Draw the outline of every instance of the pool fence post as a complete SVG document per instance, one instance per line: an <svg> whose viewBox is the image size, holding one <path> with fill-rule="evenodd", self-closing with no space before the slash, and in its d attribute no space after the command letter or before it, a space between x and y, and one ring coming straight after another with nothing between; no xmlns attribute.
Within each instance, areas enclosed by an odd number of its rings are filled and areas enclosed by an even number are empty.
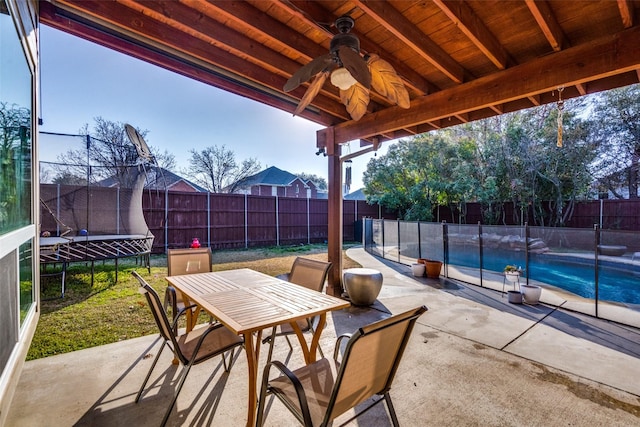
<svg viewBox="0 0 640 427"><path fill-rule="evenodd" d="M448 227L446 221L447 220L443 220L441 224L442 224L442 229L443 249L444 275L447 279L448 277L448 261L449 257L448 248Z"/></svg>
<svg viewBox="0 0 640 427"><path fill-rule="evenodd" d="M420 221L418 221L417 224L417 228L418 228L417 232L418 246L418 258L422 258L421 239L421 230Z"/></svg>
<svg viewBox="0 0 640 427"><path fill-rule="evenodd" d="M398 254L397 255L398 259L398 263L402 262L401 261L401 237L400 239L401 234L400 230L401 222L399 218L397 220L397 250Z"/></svg>
<svg viewBox="0 0 640 427"><path fill-rule="evenodd" d="M385 221L383 217L381 220L382 241L382 258L385 259L386 259L385 245Z"/></svg>
<svg viewBox="0 0 640 427"><path fill-rule="evenodd" d="M530 229L527 222L524 223L525 239L525 284L529 286L529 245L530 233Z"/></svg>
<svg viewBox="0 0 640 427"><path fill-rule="evenodd" d="M479 268L480 268L479 272L480 286L483 287L483 238L482 225L480 221L478 221L479 253Z"/></svg>
<svg viewBox="0 0 640 427"><path fill-rule="evenodd" d="M598 318L598 311L599 289L599 259L598 248L600 244L601 237L600 236L600 228L598 224L594 224L594 239L595 243L594 252L595 255L594 260L594 273L595 295L594 299L595 303L595 317Z"/></svg>

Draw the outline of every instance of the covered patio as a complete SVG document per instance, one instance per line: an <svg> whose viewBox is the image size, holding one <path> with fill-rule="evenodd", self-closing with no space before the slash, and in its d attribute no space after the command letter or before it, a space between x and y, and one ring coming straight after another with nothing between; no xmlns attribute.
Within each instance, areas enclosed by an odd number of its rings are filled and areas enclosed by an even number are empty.
<svg viewBox="0 0 640 427"><path fill-rule="evenodd" d="M303 102L299 115L327 127L318 132L316 146L300 148L327 156L329 185L329 259L333 264L326 293L342 295L342 162L376 150L384 142L640 82L640 1L443 1L250 1L36 0L14 3L23 8L23 22L36 21L231 92L291 113ZM356 261L384 272L385 286L374 308L351 308L331 315L321 346L328 352L336 335L421 303L431 309L419 320L391 391L401 424L410 425L632 425L638 423L640 356L638 331L545 306L523 306L515 311L498 293L410 277L405 267L388 265L363 253L354 253ZM155 351L151 336L25 363L8 413L1 414L9 426L58 425L157 425L175 384L168 353L161 362L165 370L139 405L132 401ZM283 89L288 80L314 59L327 54L338 29L332 24L343 15L352 17L362 56L376 54L392 68L407 91L409 104L368 88L365 98L346 97L328 81L316 83L315 73L288 92ZM241 425L246 423L246 360L241 352L231 373L225 375L215 359L194 369L170 419L172 425ZM295 421L275 402L270 408L267 425L295 425ZM352 425L390 425L381 405ZM29 322L15 357L24 355L36 322ZM344 105L365 99L364 113L357 121ZM38 254L38 213L29 223L28 237L34 237L34 254ZM34 123L34 166L38 159L38 125ZM360 151L345 154L342 147L356 140ZM302 363L295 346L290 364ZM286 347L279 346L275 358L286 358ZM39 292L38 268L34 269L35 293ZM22 364L11 362L17 375ZM32 184L37 201L37 176ZM38 46L32 31L31 48Z"/></svg>
<svg viewBox="0 0 640 427"><path fill-rule="evenodd" d="M640 2L635 0L565 1L383 1L352 0L348 1L160 1L122 0L116 1L40 0L40 22L228 91L292 113L302 103L300 116L328 127L317 133L317 147L306 147L310 155L316 152L328 155L329 211L329 260L335 265L329 274L328 294L341 295L342 189L342 161L376 150L384 142L502 114L640 82ZM333 37L339 32L334 22L345 14L355 21L351 32L359 41L361 56L378 55L400 79L386 79L385 95L373 89L358 91L365 99L346 92L329 83L328 73L335 64L328 64L326 76L319 68L299 79L300 68L328 54ZM388 93L398 81L406 88L409 107ZM362 102L366 108L360 120L353 120L345 105ZM359 141L362 150L346 154L341 151L345 143ZM285 83L293 76L303 84L285 92Z"/></svg>
<svg viewBox="0 0 640 427"><path fill-rule="evenodd" d="M348 255L364 266L377 269L384 273L385 282L378 301L370 308L355 307L332 313L322 339L325 354L331 352L336 335L424 303L431 309L418 320L391 391L400 426L591 425L628 426L638 424L640 386L636 380L640 374L640 332L635 329L546 306L518 306L511 304L496 291L413 277L408 267L379 260L360 249L350 249ZM135 395L158 348L153 335L136 339L33 361L26 363L8 416L7 425L14 427L41 425L71 426L158 425L174 390L178 371L166 351L151 381L152 387L138 404L134 403ZM240 426L246 422L246 359L241 352L229 374L224 373L220 359L214 359L193 368L167 425L205 425ZM292 426L298 423L275 399L268 409L267 426ZM383 406L379 405L349 425L388 426L390 422ZM278 342L273 359L287 360L288 347L285 342ZM297 366L303 363L299 346L295 343L289 366ZM350 411L339 419L345 421L354 413Z"/></svg>

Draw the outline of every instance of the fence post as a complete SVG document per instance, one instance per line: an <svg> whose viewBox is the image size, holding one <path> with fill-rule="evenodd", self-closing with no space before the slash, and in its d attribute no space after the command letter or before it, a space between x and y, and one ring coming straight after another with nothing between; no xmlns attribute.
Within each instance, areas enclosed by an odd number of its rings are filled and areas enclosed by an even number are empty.
<svg viewBox="0 0 640 427"><path fill-rule="evenodd" d="M116 189L116 234L120 234L120 217L121 219L120 210L120 189L119 185Z"/></svg>
<svg viewBox="0 0 640 427"><path fill-rule="evenodd" d="M530 229L527 222L524 223L525 233L525 284L529 286L529 247Z"/></svg>
<svg viewBox="0 0 640 427"><path fill-rule="evenodd" d="M211 249L211 203L210 199L211 195L211 192L207 191L207 242L208 242L207 246Z"/></svg>
<svg viewBox="0 0 640 427"><path fill-rule="evenodd" d="M448 248L448 226L446 222L447 221L442 221L443 248L443 259L444 265L445 277L448 278L448 261L449 257Z"/></svg>
<svg viewBox="0 0 640 427"><path fill-rule="evenodd" d="M279 199L277 194L275 197L275 217L276 237L276 246L280 246L279 231Z"/></svg>
<svg viewBox="0 0 640 427"><path fill-rule="evenodd" d="M421 230L420 221L418 221L417 224L418 230L417 234L418 240L418 258L422 258L421 239Z"/></svg>
<svg viewBox="0 0 640 427"><path fill-rule="evenodd" d="M382 258L385 259L386 259L385 243L385 222L383 218L381 220L382 240Z"/></svg>
<svg viewBox="0 0 640 427"><path fill-rule="evenodd" d="M169 220L168 213L168 209L169 211L168 204L169 206L168 190L169 189L165 188L165 210L164 214L165 219L164 223L164 231L165 251L165 255L168 251L168 218Z"/></svg>
<svg viewBox="0 0 640 427"><path fill-rule="evenodd" d="M595 300L595 313L596 319L598 316L599 289L599 253L598 248L601 242L600 229L599 224L594 224L594 237L595 249L594 253L595 253L594 261L595 263L594 268Z"/></svg>
<svg viewBox="0 0 640 427"><path fill-rule="evenodd" d="M401 236L400 229L400 219L397 219L397 241L398 263L400 263L401 259L401 254L400 256L401 250L401 241L400 234Z"/></svg>
<svg viewBox="0 0 640 427"><path fill-rule="evenodd" d="M479 265L480 269L479 272L480 286L483 287L483 234L482 225L480 221L478 221L479 253Z"/></svg>
<svg viewBox="0 0 640 427"><path fill-rule="evenodd" d="M245 232L245 249L248 248L248 204L247 195L245 192L244 197L244 212Z"/></svg>
<svg viewBox="0 0 640 427"><path fill-rule="evenodd" d="M307 220L307 244L311 244L310 239L310 199L311 198L307 197L307 205L306 203L307 210L306 214Z"/></svg>

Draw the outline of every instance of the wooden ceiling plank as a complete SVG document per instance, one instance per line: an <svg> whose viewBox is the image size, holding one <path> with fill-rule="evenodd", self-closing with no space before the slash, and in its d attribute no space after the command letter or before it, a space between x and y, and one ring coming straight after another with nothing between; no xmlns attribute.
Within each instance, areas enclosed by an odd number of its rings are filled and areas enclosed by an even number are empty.
<svg viewBox="0 0 640 427"><path fill-rule="evenodd" d="M290 27L277 20L270 17L260 10L243 1L223 1L223 2L208 0L205 3L201 0L179 0L195 9L207 14L216 13L221 15L241 26L249 27L259 32L271 42L295 51L305 63L327 52L324 48Z"/></svg>
<svg viewBox="0 0 640 427"><path fill-rule="evenodd" d="M105 20L111 25L121 28L135 28L137 38L143 37L179 52L181 47L188 46L194 59L216 66L228 71L231 75L241 76L275 92L279 92L287 80L282 76L266 72L263 68L244 59L231 54L199 38L194 37L177 29L173 29L148 16L137 12L123 5L99 1L81 1L74 8L85 13L89 16L98 17ZM314 106L344 120L350 120L341 102L323 95L315 98ZM293 92L292 96L302 96L305 88L300 88L300 92ZM237 77L238 81L242 83L242 78Z"/></svg>
<svg viewBox="0 0 640 427"><path fill-rule="evenodd" d="M203 83L285 111L293 112L295 104L277 96L271 95L266 91L258 91L253 87L207 71L200 67L194 67L180 59L160 52L156 49L150 49L138 44L134 44L100 30L87 26L69 19L56 13L55 7L50 3L41 3L40 8L40 21L49 26L141 60ZM335 117L321 110L316 112L306 111L301 115L311 121L327 126L334 124L339 120Z"/></svg>
<svg viewBox="0 0 640 427"><path fill-rule="evenodd" d="M634 24L634 19L633 6L630 0L617 0L618 9L619 9L622 21L624 28L631 28Z"/></svg>
<svg viewBox="0 0 640 427"><path fill-rule="evenodd" d="M557 52L569 46L565 35L562 29L558 23L550 6L546 0L525 0L525 2L553 50Z"/></svg>
<svg viewBox="0 0 640 427"><path fill-rule="evenodd" d="M386 2L373 0L354 0L353 2L369 16L431 64L455 83L462 83L464 80L465 71L462 66L452 59L447 53L428 37L418 29L396 9L390 4Z"/></svg>
<svg viewBox="0 0 640 427"><path fill-rule="evenodd" d="M391 130L410 127L456 114L468 112L554 90L560 86L569 86L637 70L640 66L640 27L633 27L617 34L604 37L586 44L567 49L475 80L464 84L413 100L411 109L402 111L397 106L365 116L357 122L346 122L334 126L335 141L339 143L383 133Z"/></svg>
<svg viewBox="0 0 640 427"><path fill-rule="evenodd" d="M299 63L258 43L241 33L223 25L187 5L175 2L154 2L135 0L119 0L120 3L139 13L149 17L210 44L228 50L235 55L242 58L250 58L263 68L282 75L291 74L299 68Z"/></svg>
<svg viewBox="0 0 640 427"><path fill-rule="evenodd" d="M507 68L509 62L513 62L506 51L475 13L466 3L458 1L442 0L432 0L447 16L480 50L498 69L503 69Z"/></svg>
<svg viewBox="0 0 640 427"><path fill-rule="evenodd" d="M380 47L368 38L358 34L356 22L356 27L351 32L357 35L360 41L362 51L369 53L377 53L381 58L390 63L395 70L403 79L406 85L420 95L424 95L440 90L435 85L428 81L422 76L403 62L398 61L391 55L387 52L381 51ZM337 17L320 7L316 2L302 1L280 1L273 4L286 10L309 25L327 33L329 39L335 34L317 22L334 22Z"/></svg>

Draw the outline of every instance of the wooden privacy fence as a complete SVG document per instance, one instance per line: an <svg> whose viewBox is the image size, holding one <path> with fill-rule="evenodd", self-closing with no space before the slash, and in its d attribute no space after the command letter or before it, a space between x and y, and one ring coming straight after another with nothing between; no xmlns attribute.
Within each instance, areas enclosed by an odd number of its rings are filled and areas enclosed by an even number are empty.
<svg viewBox="0 0 640 427"><path fill-rule="evenodd" d="M197 237L201 244L217 249L228 248L239 248L317 243L326 242L328 235L328 201L323 199L291 198L234 194L165 192L147 191L143 199L143 208L146 220L151 231L155 236L154 247L156 252L165 250L169 248L189 246L193 238ZM370 205L363 201L344 200L343 205L343 234L345 242L360 239L360 232L355 223L364 216L379 218L381 214L378 205Z"/></svg>
<svg viewBox="0 0 640 427"><path fill-rule="evenodd" d="M188 247L196 236L202 245L218 249L318 243L326 242L328 235L328 200L322 199L290 198L233 194L173 192L161 190L144 190L142 202L145 219L150 231L155 236L152 252L163 253L169 248ZM41 194L49 194L47 205L51 211L41 205L41 230L57 235L61 225L57 221L73 224L73 234L77 234L81 228L90 229L89 224L98 216L112 216L115 225L121 215L118 211L120 193L117 188L70 186L55 184L41 184ZM378 205L370 205L363 201L344 200L343 205L343 235L345 241L360 241L361 231L355 222L364 217L380 218L381 212ZM109 210L99 207L109 203ZM55 200L55 194L66 195ZM104 234L96 230L90 233Z"/></svg>

